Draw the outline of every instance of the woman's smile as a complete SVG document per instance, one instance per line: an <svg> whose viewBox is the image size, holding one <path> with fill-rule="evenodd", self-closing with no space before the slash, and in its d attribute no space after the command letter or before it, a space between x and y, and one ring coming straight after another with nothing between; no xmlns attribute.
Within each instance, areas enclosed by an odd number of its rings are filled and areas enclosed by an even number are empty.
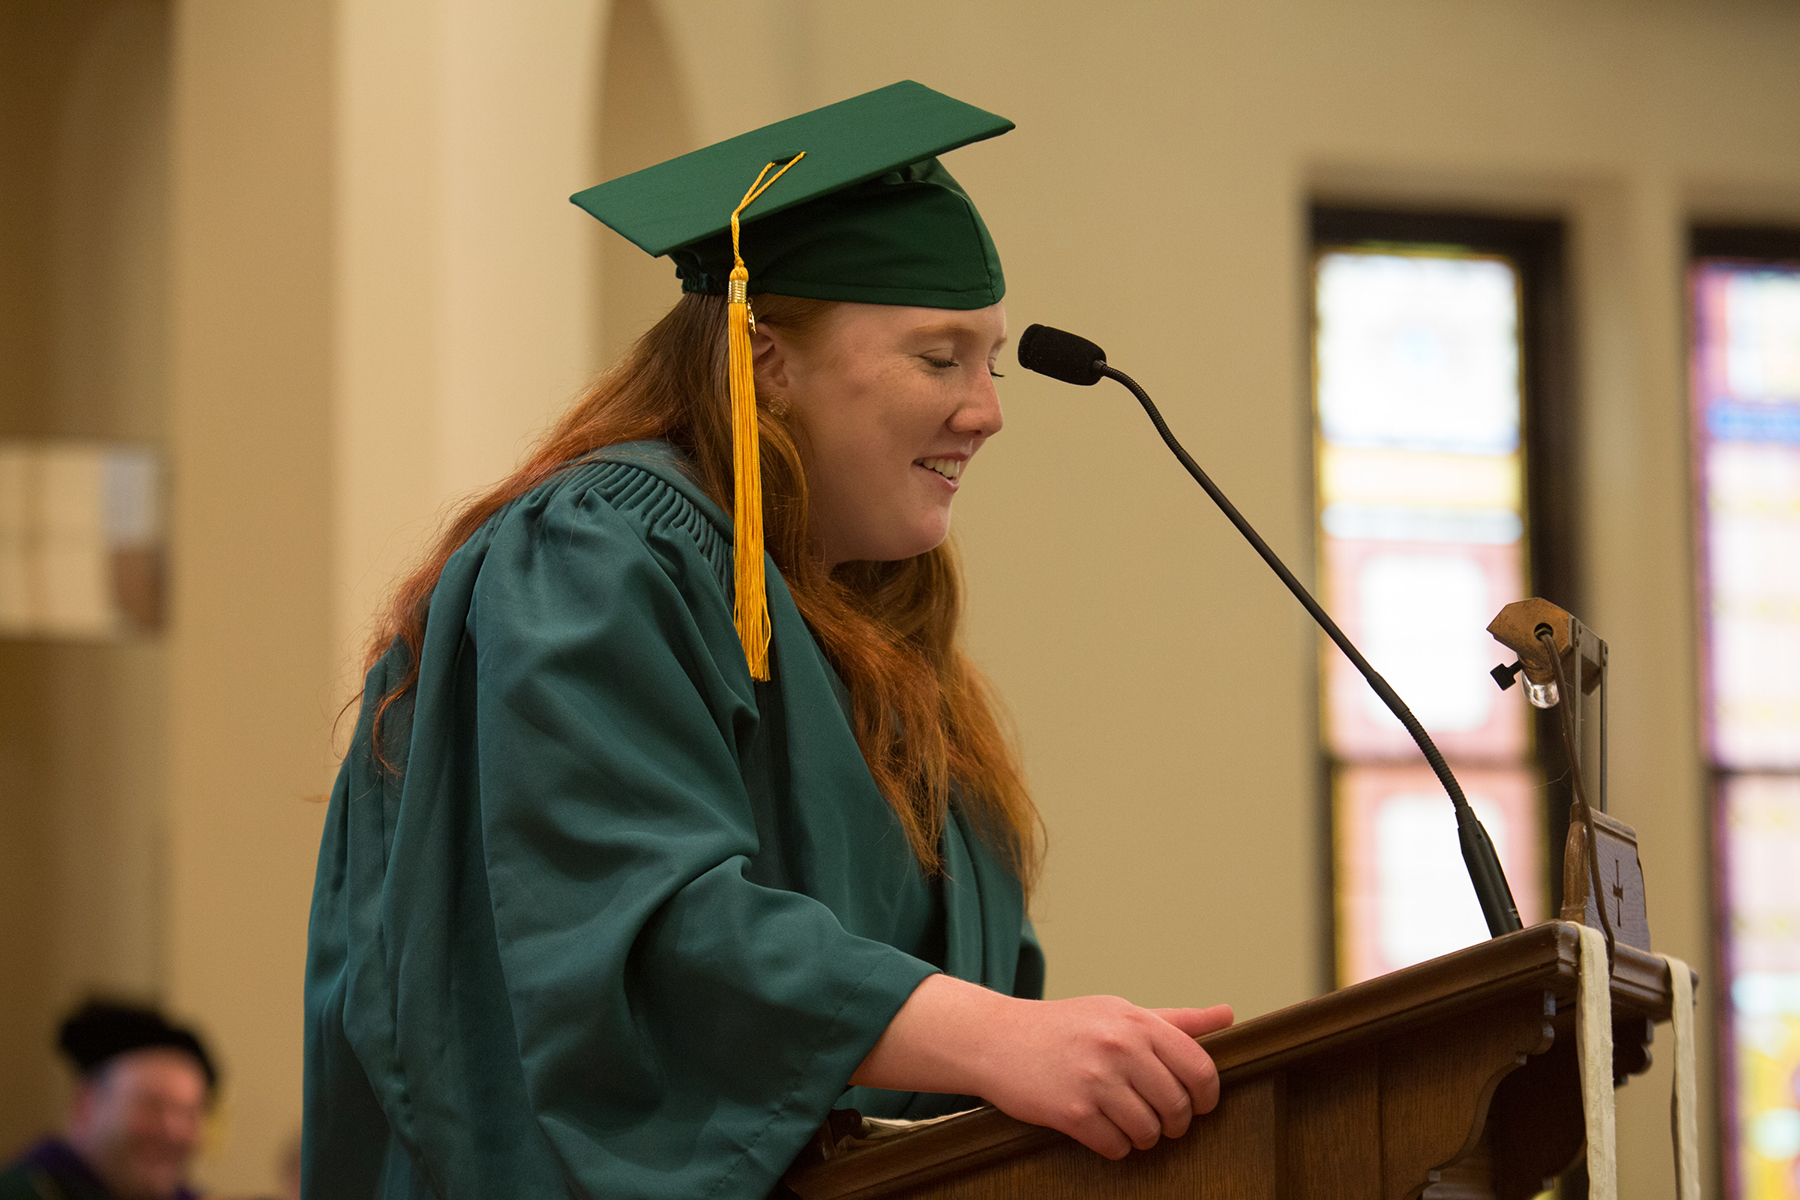
<svg viewBox="0 0 1800 1200"><path fill-rule="evenodd" d="M952 491L956 489L967 458L959 456L950 457L931 457L917 460L914 465L937 474Z"/></svg>

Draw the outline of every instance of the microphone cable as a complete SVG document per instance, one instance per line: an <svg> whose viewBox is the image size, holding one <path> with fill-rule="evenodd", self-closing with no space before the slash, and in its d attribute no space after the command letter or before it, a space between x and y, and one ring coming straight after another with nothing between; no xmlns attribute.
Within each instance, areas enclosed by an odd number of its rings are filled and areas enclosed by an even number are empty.
<svg viewBox="0 0 1800 1200"><path fill-rule="evenodd" d="M1544 647L1550 661L1559 696L1559 727L1568 760L1575 800L1570 819L1581 823L1586 844L1585 863L1589 875L1590 889L1605 937L1609 964L1616 962L1616 934L1606 908L1604 887L1598 860L1597 834L1582 775L1581 758L1571 700L1576 693L1571 692L1552 629L1547 625L1539 624L1533 633ZM1582 670L1577 650L1577 673Z"/></svg>

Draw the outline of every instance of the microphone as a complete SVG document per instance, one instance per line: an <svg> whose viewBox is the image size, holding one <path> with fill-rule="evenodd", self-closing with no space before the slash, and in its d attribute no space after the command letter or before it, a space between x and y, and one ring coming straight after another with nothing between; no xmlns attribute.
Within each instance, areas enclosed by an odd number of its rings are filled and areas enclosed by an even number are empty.
<svg viewBox="0 0 1800 1200"><path fill-rule="evenodd" d="M1523 928L1516 905L1493 844L1442 755L1416 716L1177 440L1149 396L1132 378L1108 365L1101 347L1076 335L1035 323L1024 332L1017 347L1020 366L1068 383L1090 386L1103 377L1118 381L1134 394L1169 449L1373 688L1413 738L1454 804L1462 855L1491 936L1497 937Z"/></svg>
<svg viewBox="0 0 1800 1200"><path fill-rule="evenodd" d="M1098 345L1076 335L1034 323L1022 335L1017 351L1018 360L1022 366L1064 382L1084 386L1095 385L1103 375L1099 369L1105 365L1106 354Z"/></svg>

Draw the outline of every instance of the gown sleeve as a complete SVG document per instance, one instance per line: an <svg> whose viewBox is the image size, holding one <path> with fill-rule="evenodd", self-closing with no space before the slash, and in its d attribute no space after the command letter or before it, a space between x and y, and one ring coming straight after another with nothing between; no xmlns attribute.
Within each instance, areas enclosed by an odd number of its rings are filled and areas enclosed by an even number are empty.
<svg viewBox="0 0 1800 1200"><path fill-rule="evenodd" d="M757 724L756 697L720 589L702 585L703 562L650 538L597 498L563 493L512 514L497 527L472 585L461 655L473 654L473 720L479 839L504 990L529 1107L570 1178L586 1194L647 1196L760 1195L793 1158L900 1006L934 967L887 944L849 934L828 906L797 892L757 885L745 876L759 843L753 802L739 764ZM454 688L431 688L422 674L411 755L418 764L426 739L453 726L430 708ZM469 662L449 668L466 680Z"/></svg>

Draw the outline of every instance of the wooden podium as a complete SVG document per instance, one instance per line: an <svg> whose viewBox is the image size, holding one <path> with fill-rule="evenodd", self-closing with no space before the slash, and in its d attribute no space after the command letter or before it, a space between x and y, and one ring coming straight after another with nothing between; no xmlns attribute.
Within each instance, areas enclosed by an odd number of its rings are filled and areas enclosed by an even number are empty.
<svg viewBox="0 0 1800 1200"><path fill-rule="evenodd" d="M1554 920L1276 1012L1201 1039L1222 1074L1221 1103L1183 1136L1113 1163L1054 1131L1020 1123L989 1107L889 1136L863 1139L859 1120L849 1129L826 1127L784 1180L802 1200L896 1197L955 1199L1199 1197L1216 1200L1409 1200L1414 1197L1519 1199L1534 1196L1581 1156L1584 1134L1574 1032L1578 927ZM1663 960L1621 942L1612 973L1615 1085L1647 1068L1653 1024L1671 1013L1671 984Z"/></svg>

